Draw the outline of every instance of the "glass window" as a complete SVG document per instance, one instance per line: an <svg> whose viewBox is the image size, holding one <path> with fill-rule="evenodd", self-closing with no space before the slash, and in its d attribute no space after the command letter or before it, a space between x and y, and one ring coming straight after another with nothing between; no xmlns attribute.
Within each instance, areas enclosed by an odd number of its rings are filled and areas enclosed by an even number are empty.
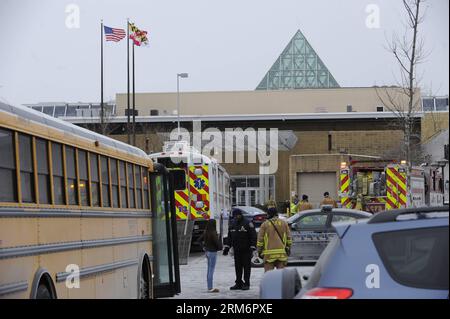
<svg viewBox="0 0 450 319"><path fill-rule="evenodd" d="M448 290L449 286L449 237L448 227L440 227L404 230L378 233L373 235L373 240L384 265L392 278L399 283L406 286L425 289L433 289Z"/></svg>
<svg viewBox="0 0 450 319"><path fill-rule="evenodd" d="M449 102L448 98L437 98L435 99L436 107L436 111L448 111Z"/></svg>
<svg viewBox="0 0 450 319"><path fill-rule="evenodd" d="M33 161L32 140L31 136L22 134L19 134L19 150L20 170L21 188L22 198L22 202L28 203L35 202L34 177Z"/></svg>
<svg viewBox="0 0 450 319"><path fill-rule="evenodd" d="M79 176L79 182L80 180L79 189L82 207L83 206L89 206L88 177L87 155L87 152L82 150L78 150L78 154Z"/></svg>
<svg viewBox="0 0 450 319"><path fill-rule="evenodd" d="M260 184L259 177L248 177L247 180L247 186L250 187L259 187L259 182Z"/></svg>
<svg viewBox="0 0 450 319"><path fill-rule="evenodd" d="M101 156L100 159L101 159L102 189L103 207L110 207L110 202L109 181L108 162L108 158L104 156Z"/></svg>
<svg viewBox="0 0 450 319"><path fill-rule="evenodd" d="M43 113L47 114L48 115L53 116L53 112L54 108L53 106L46 106L44 107L43 108Z"/></svg>
<svg viewBox="0 0 450 319"><path fill-rule="evenodd" d="M332 220L332 222L354 222L358 219L356 218L351 216L343 215L338 215L334 214Z"/></svg>
<svg viewBox="0 0 450 319"><path fill-rule="evenodd" d="M100 206L100 200L99 196L100 192L99 178L98 163L98 155L96 154L90 153L89 156L90 160L91 180L91 186L92 206L96 207Z"/></svg>
<svg viewBox="0 0 450 319"><path fill-rule="evenodd" d="M298 223L301 227L310 227L325 226L327 218L328 215L324 214L319 214L315 215L308 215L300 219Z"/></svg>
<svg viewBox="0 0 450 319"><path fill-rule="evenodd" d="M76 112L77 106L67 106L66 116L76 116L77 114Z"/></svg>
<svg viewBox="0 0 450 319"><path fill-rule="evenodd" d="M183 169L173 169L175 170L171 170L170 172L173 176L174 185L173 186L174 190L185 190L186 188L186 171Z"/></svg>
<svg viewBox="0 0 450 319"><path fill-rule="evenodd" d="M42 106L34 106L31 108L37 111L42 112Z"/></svg>
<svg viewBox="0 0 450 319"><path fill-rule="evenodd" d="M170 247L171 242L168 238L166 223L169 212L166 212L164 204L166 200L164 196L163 185L164 181L162 176L152 175L151 190L152 188L152 210L154 213L154 217L152 221L153 249L154 263L154 271L155 275L153 280L154 284L166 283L170 281L169 267L166 266L170 263L168 251Z"/></svg>
<svg viewBox="0 0 450 319"><path fill-rule="evenodd" d="M55 112L54 116L56 117L60 117L65 115L66 107L67 106L56 106L55 108Z"/></svg>
<svg viewBox="0 0 450 319"><path fill-rule="evenodd" d="M118 208L119 206L119 202L118 200L119 196L118 177L117 164L117 160L113 159L110 159L111 182L112 187L113 201L113 207Z"/></svg>
<svg viewBox="0 0 450 319"><path fill-rule="evenodd" d="M149 209L149 184L148 173L149 173L147 168L143 167L142 170L142 178L144 193L144 209Z"/></svg>
<svg viewBox="0 0 450 319"><path fill-rule="evenodd" d="M77 193L78 188L76 176L76 171L75 150L73 147L65 146L66 158L66 163L67 183L68 197L69 201L69 205L78 205L78 191Z"/></svg>
<svg viewBox="0 0 450 319"><path fill-rule="evenodd" d="M128 207L127 202L127 188L126 179L125 168L125 164L123 161L119 161L119 165L120 183L121 202L121 206L122 208L126 208Z"/></svg>
<svg viewBox="0 0 450 319"><path fill-rule="evenodd" d="M54 200L54 204L58 205L65 205L65 197L64 176L63 172L62 149L62 145L58 143L52 143L52 160L53 178Z"/></svg>
<svg viewBox="0 0 450 319"><path fill-rule="evenodd" d="M36 137L36 150L37 164L38 176L39 198L39 204L51 204L50 189L49 163L48 158L48 142L45 140Z"/></svg>
<svg viewBox="0 0 450 319"><path fill-rule="evenodd" d="M129 163L127 163L128 182L129 184L129 195L130 203L129 207L131 208L135 208L135 195L134 186L133 169L133 165Z"/></svg>
<svg viewBox="0 0 450 319"><path fill-rule="evenodd" d="M140 169L141 167L137 165L134 165L135 171L136 192L137 196L137 208L138 208L142 209L142 189L141 174Z"/></svg>
<svg viewBox="0 0 450 319"><path fill-rule="evenodd" d="M432 98L424 98L422 101L423 106L423 110L426 111L434 111L434 99Z"/></svg>
<svg viewBox="0 0 450 319"><path fill-rule="evenodd" d="M17 202L17 193L16 174L14 133L8 130L0 129L0 182L0 202Z"/></svg>

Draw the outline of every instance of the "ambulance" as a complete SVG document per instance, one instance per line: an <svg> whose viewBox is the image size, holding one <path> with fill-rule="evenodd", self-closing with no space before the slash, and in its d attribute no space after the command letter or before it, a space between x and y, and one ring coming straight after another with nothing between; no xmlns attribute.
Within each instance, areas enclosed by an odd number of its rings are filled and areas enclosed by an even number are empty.
<svg viewBox="0 0 450 319"><path fill-rule="evenodd" d="M199 237L203 234L207 221L212 218L217 220L218 232L222 238L224 224L223 220L227 218L231 209L230 178L227 172L215 159L204 155L184 141L169 141L164 143L163 152L148 154L154 162L164 164L173 176L173 184L180 254L184 253L185 257L190 251L202 249Z"/></svg>

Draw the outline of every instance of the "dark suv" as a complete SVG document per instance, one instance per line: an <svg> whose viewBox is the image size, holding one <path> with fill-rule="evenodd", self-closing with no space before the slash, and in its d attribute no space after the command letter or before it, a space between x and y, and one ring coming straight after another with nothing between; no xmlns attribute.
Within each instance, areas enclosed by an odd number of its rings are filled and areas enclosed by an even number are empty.
<svg viewBox="0 0 450 319"><path fill-rule="evenodd" d="M418 299L429 298L434 299L449 298L449 217L448 206L386 211L375 215L366 222L350 223L335 225L337 235L324 250L304 288L300 290L300 280L297 272L291 270L268 274L261 284L261 298L332 298L336 299L357 298L409 298ZM278 284L279 289L274 289L276 280L287 284Z"/></svg>

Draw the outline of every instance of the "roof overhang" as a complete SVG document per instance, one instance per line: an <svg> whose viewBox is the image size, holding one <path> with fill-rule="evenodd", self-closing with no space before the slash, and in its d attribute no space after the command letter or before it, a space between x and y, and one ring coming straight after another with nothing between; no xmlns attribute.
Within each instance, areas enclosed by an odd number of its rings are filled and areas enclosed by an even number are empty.
<svg viewBox="0 0 450 319"><path fill-rule="evenodd" d="M340 113L300 113L278 114L240 114L218 115L180 115L180 121L185 122L190 122L197 121L208 122L227 121L231 122L248 121L278 121L301 120L333 120L366 119L395 119L399 116L391 112L342 112ZM168 116L136 116L135 121L138 123L171 123L178 121L178 116L174 115ZM60 119L76 124L92 124L99 123L99 117L63 117ZM116 116L108 119L108 123L126 123L128 116ZM415 113L414 118L423 118L423 113Z"/></svg>

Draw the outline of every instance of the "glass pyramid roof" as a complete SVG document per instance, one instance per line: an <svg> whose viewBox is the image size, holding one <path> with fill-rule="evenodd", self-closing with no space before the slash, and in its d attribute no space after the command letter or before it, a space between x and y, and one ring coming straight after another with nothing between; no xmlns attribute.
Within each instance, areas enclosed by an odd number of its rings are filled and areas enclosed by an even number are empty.
<svg viewBox="0 0 450 319"><path fill-rule="evenodd" d="M328 69L306 39L299 29L261 81L255 90L276 90L291 89L314 88L331 88L340 87Z"/></svg>

